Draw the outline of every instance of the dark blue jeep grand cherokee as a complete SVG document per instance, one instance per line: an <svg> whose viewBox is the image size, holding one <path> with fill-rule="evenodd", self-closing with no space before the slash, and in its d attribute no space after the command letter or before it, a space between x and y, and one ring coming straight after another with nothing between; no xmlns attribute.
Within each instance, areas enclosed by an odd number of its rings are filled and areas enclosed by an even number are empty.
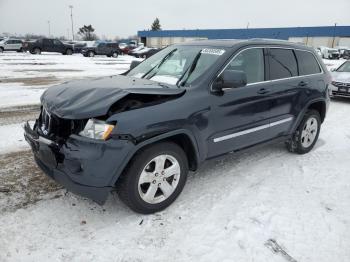
<svg viewBox="0 0 350 262"><path fill-rule="evenodd" d="M42 108L38 120L25 124L25 137L31 146L38 166L48 175L71 191L103 204L111 190L116 189L121 199L136 212L151 213L164 209L174 201L184 187L188 171L195 171L202 162L211 158L273 140L285 140L288 150L301 154L309 152L317 141L321 125L324 120L329 102L330 75L313 49L283 41L253 39L244 41L223 40L194 42L170 46L139 64L133 63L130 70L122 75L89 80L71 82L49 88L41 97Z"/></svg>

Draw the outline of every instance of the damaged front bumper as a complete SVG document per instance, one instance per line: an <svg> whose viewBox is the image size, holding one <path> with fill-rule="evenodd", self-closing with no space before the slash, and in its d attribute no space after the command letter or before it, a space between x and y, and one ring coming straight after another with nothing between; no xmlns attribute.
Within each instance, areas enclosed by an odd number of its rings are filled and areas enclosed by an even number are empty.
<svg viewBox="0 0 350 262"><path fill-rule="evenodd" d="M104 204L107 198L109 193L113 188L117 179L121 173L123 169L134 144L127 140L123 140L111 139L107 141L100 141L75 135L70 136L62 146L55 142L40 135L36 132L33 123L27 122L24 126L24 137L31 147L34 154L34 158L38 166L50 177L70 191L74 193L91 199L100 204Z"/></svg>

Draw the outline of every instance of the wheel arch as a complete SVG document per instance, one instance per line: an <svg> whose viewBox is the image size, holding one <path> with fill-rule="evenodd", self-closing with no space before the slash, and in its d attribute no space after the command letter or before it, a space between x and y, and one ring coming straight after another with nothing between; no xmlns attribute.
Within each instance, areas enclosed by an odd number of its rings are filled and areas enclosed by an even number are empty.
<svg viewBox="0 0 350 262"><path fill-rule="evenodd" d="M315 110L319 112L321 119L321 123L323 123L324 122L327 110L327 102L323 99L315 99L317 100L313 100L306 104L306 106L301 111L298 116L292 129L292 133L294 133L298 127L302 120L305 114L308 110Z"/></svg>
<svg viewBox="0 0 350 262"><path fill-rule="evenodd" d="M195 138L190 131L186 130L177 130L162 134L157 136L143 141L136 145L126 158L122 166L119 167L110 184L114 186L124 171L129 165L132 160L139 151L149 146L153 145L157 143L166 142L172 142L176 144L181 147L184 151L188 161L190 171L196 171L200 163L200 160L198 146Z"/></svg>

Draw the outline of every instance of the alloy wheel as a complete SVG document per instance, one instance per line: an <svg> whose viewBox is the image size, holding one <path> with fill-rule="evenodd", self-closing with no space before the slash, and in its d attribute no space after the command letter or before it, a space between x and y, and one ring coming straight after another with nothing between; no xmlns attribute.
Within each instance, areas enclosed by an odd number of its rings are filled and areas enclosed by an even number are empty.
<svg viewBox="0 0 350 262"><path fill-rule="evenodd" d="M310 117L306 122L303 128L301 136L301 143L304 148L306 148L310 147L313 143L316 137L318 130L318 123L316 118L314 117Z"/></svg>
<svg viewBox="0 0 350 262"><path fill-rule="evenodd" d="M177 187L180 179L181 171L179 163L176 158L170 155L159 155L151 160L144 168L139 178L138 187L138 191L141 198L146 202L150 204L154 204L161 203L172 195Z"/></svg>

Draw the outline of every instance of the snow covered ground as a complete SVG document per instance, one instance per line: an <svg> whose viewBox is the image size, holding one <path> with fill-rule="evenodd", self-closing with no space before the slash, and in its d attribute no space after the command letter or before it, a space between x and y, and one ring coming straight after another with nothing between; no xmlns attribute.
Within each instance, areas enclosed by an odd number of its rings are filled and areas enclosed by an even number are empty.
<svg viewBox="0 0 350 262"><path fill-rule="evenodd" d="M326 261L348 262L350 257L350 100L333 100L317 144L312 152L303 156L292 154L286 151L283 144L271 145L252 149L242 153L229 155L206 163L200 170L191 175L183 192L175 203L163 212L146 216L133 213L120 202L115 194L111 194L105 206L99 206L93 202L67 192L45 177L34 164L19 128L21 121L35 112L24 114L7 114L8 107L38 103L38 95L35 99L34 90L43 90L49 86L68 79L120 73L127 68L126 63L132 61L128 56L115 59L100 57L92 59L77 56L7 54L0 57L0 82L7 77L19 82L0 83L0 150L0 261L170 261L288 261ZM9 95L4 100L2 90L11 90L11 86L15 87L17 96L28 90L33 95L27 102ZM5 65L11 57L24 64L29 59L35 59L36 63L56 63L48 66L34 65ZM45 69L51 67L55 69L75 69L84 71L34 71L32 76L28 71L17 72L18 69L32 69L36 66ZM43 85L27 80L22 79L41 77ZM325 61L328 67L335 67L339 61ZM114 61L112 65L100 64L100 60Z"/></svg>

